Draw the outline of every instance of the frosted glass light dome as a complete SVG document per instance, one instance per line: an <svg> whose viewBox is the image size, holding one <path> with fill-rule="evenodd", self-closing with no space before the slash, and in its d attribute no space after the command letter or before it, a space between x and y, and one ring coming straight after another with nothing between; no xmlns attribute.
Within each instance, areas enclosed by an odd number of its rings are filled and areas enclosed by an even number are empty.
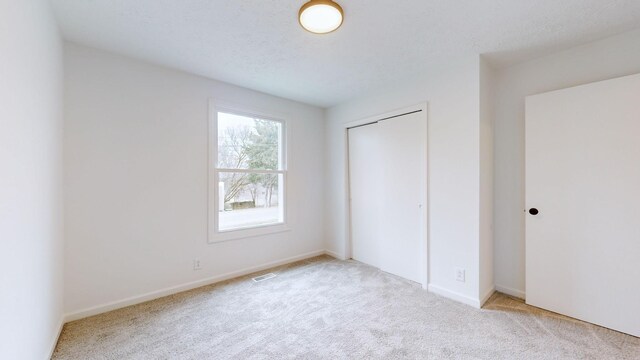
<svg viewBox="0 0 640 360"><path fill-rule="evenodd" d="M299 13L299 21L302 27L313 33L322 34L328 33L333 31L340 27L343 21L343 9L336 3L329 0L311 0L302 6Z"/></svg>

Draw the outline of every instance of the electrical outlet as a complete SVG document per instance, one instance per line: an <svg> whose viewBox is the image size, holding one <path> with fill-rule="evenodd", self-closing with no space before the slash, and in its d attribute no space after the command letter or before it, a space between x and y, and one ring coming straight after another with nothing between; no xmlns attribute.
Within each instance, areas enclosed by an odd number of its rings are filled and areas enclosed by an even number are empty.
<svg viewBox="0 0 640 360"><path fill-rule="evenodd" d="M461 282L465 282L465 269L461 268L455 268L455 278L456 280Z"/></svg>
<svg viewBox="0 0 640 360"><path fill-rule="evenodd" d="M202 266L201 268L201 263L199 259L194 259L193 265L193 269L196 270L201 270Z"/></svg>

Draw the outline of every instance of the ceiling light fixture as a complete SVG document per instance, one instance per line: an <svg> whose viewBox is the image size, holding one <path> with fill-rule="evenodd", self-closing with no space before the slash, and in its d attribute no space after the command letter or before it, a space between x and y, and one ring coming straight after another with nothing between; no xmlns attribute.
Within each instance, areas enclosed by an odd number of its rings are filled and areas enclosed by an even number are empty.
<svg viewBox="0 0 640 360"><path fill-rule="evenodd" d="M318 34L323 34L331 32L340 27L343 21L343 11L340 5L330 0L311 0L302 6L299 12L299 21L302 27L306 29L307 31Z"/></svg>

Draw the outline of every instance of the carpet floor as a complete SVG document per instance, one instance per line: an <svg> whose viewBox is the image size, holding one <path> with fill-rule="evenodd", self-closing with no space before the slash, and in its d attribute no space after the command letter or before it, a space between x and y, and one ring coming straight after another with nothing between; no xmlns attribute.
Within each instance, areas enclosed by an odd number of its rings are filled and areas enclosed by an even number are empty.
<svg viewBox="0 0 640 360"><path fill-rule="evenodd" d="M354 261L341 261L323 256L270 270L278 277L256 283L248 276L185 292L66 324L52 359L394 359L640 359L640 338L634 337L528 306L520 300L495 293L481 311L426 292L419 285Z"/></svg>

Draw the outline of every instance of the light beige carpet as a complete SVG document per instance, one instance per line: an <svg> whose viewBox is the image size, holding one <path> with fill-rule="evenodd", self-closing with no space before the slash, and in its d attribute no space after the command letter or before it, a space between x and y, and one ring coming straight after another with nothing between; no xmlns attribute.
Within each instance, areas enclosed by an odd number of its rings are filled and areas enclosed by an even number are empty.
<svg viewBox="0 0 640 360"><path fill-rule="evenodd" d="M327 257L320 257L275 269L278 277L256 284L246 277L186 292L66 324L54 355L54 359L490 359L640 359L640 339L528 306L521 301L499 294L494 295L482 311L426 292L416 284L388 274L354 261L340 261Z"/></svg>

